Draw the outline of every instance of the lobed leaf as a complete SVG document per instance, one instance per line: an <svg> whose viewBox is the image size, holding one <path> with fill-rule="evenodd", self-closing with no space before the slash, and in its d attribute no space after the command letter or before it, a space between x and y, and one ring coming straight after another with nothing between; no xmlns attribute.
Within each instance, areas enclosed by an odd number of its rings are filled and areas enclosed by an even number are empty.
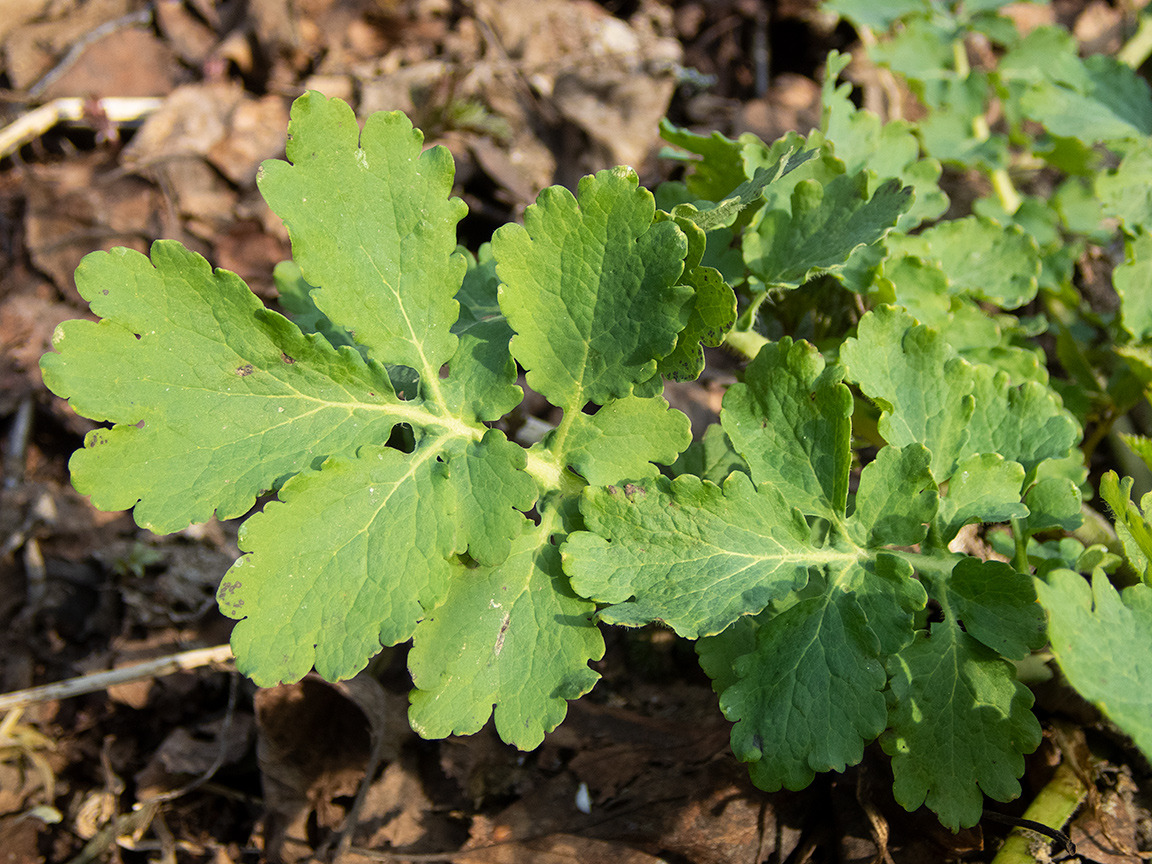
<svg viewBox="0 0 1152 864"><path fill-rule="evenodd" d="M888 241L889 255L906 254L937 263L947 276L949 293L991 302L1005 309L1014 309L1031 301L1036 295L1040 270L1039 251L1035 240L1016 225L1003 226L992 220L975 216L940 223L915 236L903 235L894 236Z"/></svg>
<svg viewBox="0 0 1152 864"><path fill-rule="evenodd" d="M1152 527L1139 508L1131 499L1131 491L1135 481L1130 477L1119 478L1114 471L1108 471L1100 480L1100 494L1113 513L1116 531L1122 542L1125 555L1145 582L1152 585L1152 568L1148 565L1152 560ZM1151 503L1146 495L1141 503L1147 509Z"/></svg>
<svg viewBox="0 0 1152 864"><path fill-rule="evenodd" d="M690 420L681 412L670 408L662 396L642 399L635 396L613 401L597 411L595 415L577 414L560 449L564 462L591 485L598 486L618 481L622 478L653 478L658 472L653 463L671 464L691 440ZM547 448L555 442L556 433L552 433L542 442Z"/></svg>
<svg viewBox="0 0 1152 864"><path fill-rule="evenodd" d="M402 112L376 112L369 117L362 132L349 105L311 90L293 102L286 151L288 162L269 160L262 164L257 184L272 210L284 220L292 242L293 256L308 283L319 287L311 294L317 307L335 323L349 330L374 358L415 368L428 388L456 350L456 338L449 330L459 314L454 298L465 273L465 256L456 254L456 226L467 210L461 200L449 198L454 177L453 158L442 145L423 152L423 136Z"/></svg>
<svg viewBox="0 0 1152 864"><path fill-rule="evenodd" d="M822 97L822 131L834 147L836 156L843 161L848 175L868 170L880 183L895 177L915 192L909 209L898 219L897 228L902 231L911 231L925 221L939 218L948 207L948 196L939 188L938 181L942 171L940 163L933 159L920 159L920 146L909 122L898 120L885 123L871 111L857 108L851 98L852 85L848 83L836 87L836 82L851 58L834 50L827 57Z"/></svg>
<svg viewBox="0 0 1152 864"><path fill-rule="evenodd" d="M938 332L917 324L906 312L892 307L881 307L863 316L857 329L857 337L844 340L840 353L841 359L847 366L849 378L859 384L863 392L883 409L878 428L886 443L899 447L920 442L932 452L932 474L939 483L950 476L969 436L968 427L975 407L971 392L974 381L973 368L956 356Z"/></svg>
<svg viewBox="0 0 1152 864"><path fill-rule="evenodd" d="M70 462L75 487L105 511L136 507L136 523L162 535L196 522L240 516L252 507L257 496L293 474L319 464L326 456L387 439L394 424L412 418L414 408L397 400L385 369L348 348L336 350L320 335L305 336L295 325L265 307L233 273L212 269L204 259L173 241L156 241L149 258L124 248L88 255L77 270L77 287L103 322L69 321L59 327L53 339L56 351L40 360L47 386L68 401L80 415L115 423L112 429L95 429Z"/></svg>
<svg viewBox="0 0 1152 864"><path fill-rule="evenodd" d="M988 366L981 365L972 368L975 409L968 426L969 438L963 452L965 456L976 453L999 454L1022 465L1030 483L1039 465L1047 460L1067 457L1073 452L1081 438L1081 430L1072 415L1065 409L1058 395L1049 388L1034 381L1027 381L1013 388L1008 374Z"/></svg>
<svg viewBox="0 0 1152 864"><path fill-rule="evenodd" d="M1101 571L1094 572L1090 585L1081 575L1067 570L1056 570L1036 582L1036 590L1049 618L1048 629L1052 651L1064 674L1075 689L1127 733L1146 756L1152 759L1152 588L1145 584L1132 585L1119 594Z"/></svg>
<svg viewBox="0 0 1152 864"><path fill-rule="evenodd" d="M1043 647L1046 641L1046 623L1043 611L1036 601L1036 594L1031 577L1000 561L983 561L966 556L956 564L948 578L948 600L967 633L1002 656L1013 660L1024 660L1032 651Z"/></svg>
<svg viewBox="0 0 1152 864"><path fill-rule="evenodd" d="M1082 508L1082 495L1075 482L1066 477L1042 477L1025 493L1024 502L1030 512L1024 527L1030 535L1044 530L1060 529L1071 532L1079 528L1083 521Z"/></svg>
<svg viewBox="0 0 1152 864"><path fill-rule="evenodd" d="M1120 219L1128 233L1139 236L1152 229L1152 148L1145 142L1129 149L1118 166L1110 171L1102 171L1094 177L1095 193L1104 212Z"/></svg>
<svg viewBox="0 0 1152 864"><path fill-rule="evenodd" d="M1029 516L1029 509L1020 502L1025 473L1023 467L1015 461L1007 461L997 453L983 453L969 457L958 464L949 481L947 494L940 502L940 525L942 537L945 541L951 541L963 526L972 522L997 523Z"/></svg>
<svg viewBox="0 0 1152 864"><path fill-rule="evenodd" d="M664 377L677 381L695 381L704 369L705 361L703 346L718 347L736 322L737 302L735 294L719 272L713 268L700 266L692 269L682 281L696 290L691 313L686 326L679 336L674 350L660 361L658 369Z"/></svg>
<svg viewBox="0 0 1152 864"><path fill-rule="evenodd" d="M1113 270L1113 284L1120 299L1120 314L1123 327L1138 342L1152 342L1152 234L1144 228L1125 241L1125 262Z"/></svg>
<svg viewBox="0 0 1152 864"><path fill-rule="evenodd" d="M655 201L630 169L614 169L581 179L577 198L561 187L546 188L525 214L524 227L510 224L498 229L491 242L501 280L500 303L514 332L511 352L527 369L528 385L565 410L577 409L590 400L602 405L612 398L622 398L651 381L657 370L657 361L671 353L691 313L692 288L678 284L688 243L673 221L653 222Z"/></svg>
<svg viewBox="0 0 1152 864"><path fill-rule="evenodd" d="M238 544L245 553L223 579L217 596L222 613L240 620L233 630L232 643L238 667L262 686L297 680L313 667L329 681L353 676L384 646L408 640L420 619L446 599L451 579L465 578L464 568L449 558L466 550L474 559L494 566L504 559L525 521L521 513L535 502L535 483L523 472L525 452L491 429L480 442L463 443L459 439L427 438L410 455L388 447L363 447L356 458L333 457L318 471L297 475L281 489L279 499L244 523Z"/></svg>
<svg viewBox="0 0 1152 864"><path fill-rule="evenodd" d="M818 771L840 770L861 760L865 744L881 733L887 723L883 691L887 678L878 659L879 644L854 596L834 589L818 597L801 600L759 628L754 652L734 661L738 680L721 693L720 703L726 717L735 723L731 736L733 749L740 760L751 762L750 773L757 786L768 791L805 788Z"/></svg>
<svg viewBox="0 0 1152 864"><path fill-rule="evenodd" d="M812 548L807 523L771 484L755 487L745 474L736 472L719 487L689 475L585 490L580 507L588 530L571 533L563 547L564 565L577 594L610 605L599 614L603 621L633 626L661 619L682 636L691 639L720 632L740 616L756 612L806 583L809 565L854 560L849 553Z"/></svg>
<svg viewBox="0 0 1152 864"><path fill-rule="evenodd" d="M764 214L755 231L745 235L743 246L745 260L750 270L768 286L797 287L820 273L841 269L854 250L877 241L892 229L911 203L911 191L894 178L881 185L869 197L867 176L858 174L837 176L824 185L815 180L804 180L792 192L791 211L772 210Z"/></svg>
<svg viewBox="0 0 1152 864"><path fill-rule="evenodd" d="M976 824L981 817L984 795L1003 802L1019 796L1018 778L1024 771L1023 755L1035 749L1041 741L1041 728L1030 710L1034 698L1014 677L1012 667L961 629L952 619L934 625L930 634L918 634L912 643L889 661L889 731L880 738L885 752L892 757L895 799L909 812L926 803L951 830Z"/></svg>
<svg viewBox="0 0 1152 864"><path fill-rule="evenodd" d="M527 525L500 566L470 571L454 579L446 601L417 626L408 663L415 683L409 715L413 729L428 739L477 732L494 713L496 729L504 741L525 750L533 749L565 718L568 700L583 696L600 676L587 665L603 656L604 642L592 620L594 605L573 595L562 572L558 548L549 542L553 519L549 514L539 526Z"/></svg>
<svg viewBox="0 0 1152 864"><path fill-rule="evenodd" d="M935 517L939 502L937 487L929 468L931 455L922 445L912 444L901 448L891 446L882 448L861 473L855 501L855 509L849 522L849 533L860 546L873 547L889 545L915 545L924 540L928 530L927 524Z"/></svg>
<svg viewBox="0 0 1152 864"><path fill-rule="evenodd" d="M850 460L852 394L842 382L844 368L837 365L826 368L824 359L814 346L784 336L778 343L766 343L744 374L744 383L732 384L724 398L720 420L736 451L745 459L755 483L771 483L790 503L808 515L842 516L847 501Z"/></svg>
<svg viewBox="0 0 1152 864"><path fill-rule="evenodd" d="M1021 99L1022 108L1034 119L1055 135L1076 138L1087 144L1128 139L1140 139L1152 134L1152 97L1147 83L1131 68L1109 56L1098 54L1083 59L1083 74L1074 82L1043 80L1035 83Z"/></svg>
<svg viewBox="0 0 1152 864"><path fill-rule="evenodd" d="M691 474L720 486L732 471L750 473L746 462L735 450L729 438L720 424L710 424L699 441L694 441L681 455L671 467L671 475L675 477L684 474Z"/></svg>

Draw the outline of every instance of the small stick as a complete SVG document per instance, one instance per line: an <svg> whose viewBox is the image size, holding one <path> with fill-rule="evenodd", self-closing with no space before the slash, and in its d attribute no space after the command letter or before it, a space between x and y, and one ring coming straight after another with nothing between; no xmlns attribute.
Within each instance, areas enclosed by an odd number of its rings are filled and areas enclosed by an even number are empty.
<svg viewBox="0 0 1152 864"><path fill-rule="evenodd" d="M68 97L53 100L25 114L12 123L0 130L0 158L10 155L22 146L49 131L61 121L81 121L92 117L95 112L113 123L127 123L134 122L155 111L163 104L164 99L157 97L109 97L97 100L88 100L78 97Z"/></svg>
<svg viewBox="0 0 1152 864"><path fill-rule="evenodd" d="M95 673L54 683L11 692L0 696L0 711L5 711L13 708L86 694L100 691L112 686L165 675L213 664L230 662L233 658L230 646L225 644L208 648L196 649L117 669Z"/></svg>

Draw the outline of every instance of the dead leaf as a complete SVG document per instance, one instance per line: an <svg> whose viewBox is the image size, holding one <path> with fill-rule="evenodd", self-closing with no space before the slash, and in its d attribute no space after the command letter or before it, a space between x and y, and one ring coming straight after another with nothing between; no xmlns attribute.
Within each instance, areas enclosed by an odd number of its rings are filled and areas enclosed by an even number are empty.
<svg viewBox="0 0 1152 864"><path fill-rule="evenodd" d="M235 106L228 119L226 135L209 148L206 158L224 175L239 187L254 186L257 169L262 161L284 153L285 133L289 119L289 114L284 98L274 95L269 95L258 99L244 99Z"/></svg>
<svg viewBox="0 0 1152 864"><path fill-rule="evenodd" d="M72 4L54 4L58 16L50 20L26 24L11 30L4 44L5 68L13 88L20 90L28 88L51 69L77 40L99 27L124 16L131 11L132 0L89 0L75 8Z"/></svg>
<svg viewBox="0 0 1152 864"><path fill-rule="evenodd" d="M225 733L225 717L197 724L193 727L180 726L169 732L146 766L135 775L137 800L147 800L177 788L211 770L223 754L221 765L235 764L249 753L253 738L255 722L253 715L246 712L234 712L232 717L226 740L220 740Z"/></svg>
<svg viewBox="0 0 1152 864"><path fill-rule="evenodd" d="M217 37L212 28L204 24L187 10L182 0L155 0L154 12L159 29L174 51L184 62L194 66L199 66L207 60L217 42Z"/></svg>
<svg viewBox="0 0 1152 864"><path fill-rule="evenodd" d="M125 177L113 184L102 183L98 172L105 161L104 153L93 152L76 155L68 161L49 165L36 165L27 176L27 208L24 218L27 245L34 265L52 279L61 292L78 300L74 285L74 272L81 259L91 251L121 245L145 251L150 239L160 228L158 217L160 200L153 186L139 177Z"/></svg>
<svg viewBox="0 0 1152 864"><path fill-rule="evenodd" d="M270 858L296 862L311 854L308 825L313 815L319 829L335 829L341 826L346 811L336 800L354 796L363 778L372 734L386 736L385 760L395 760L401 742L412 735L406 720L406 700L386 695L376 681L362 674L358 678L332 685L311 674L298 683L259 690L255 698L257 729L257 758L263 783L266 809L265 830L266 851Z"/></svg>
<svg viewBox="0 0 1152 864"><path fill-rule="evenodd" d="M148 30L135 27L115 31L85 47L75 62L45 89L43 98L81 96L90 98L164 96L175 87L176 62L171 48Z"/></svg>
<svg viewBox="0 0 1152 864"><path fill-rule="evenodd" d="M639 851L620 843L566 834L555 834L522 842L512 842L493 846L450 859L464 864L468 862L482 862L486 864L663 864L665 859Z"/></svg>
<svg viewBox="0 0 1152 864"><path fill-rule="evenodd" d="M0 0L0 40L4 39L11 33L27 23L41 17L49 7L53 0Z"/></svg>
<svg viewBox="0 0 1152 864"><path fill-rule="evenodd" d="M600 163L642 165L656 140L657 123L666 112L675 84L668 70L682 58L679 42L673 37L671 12L648 1L625 23L589 0L505 0L499 3L477 4L477 16L490 27L501 49L516 65L518 74L593 141ZM606 165L586 165L589 170Z"/></svg>

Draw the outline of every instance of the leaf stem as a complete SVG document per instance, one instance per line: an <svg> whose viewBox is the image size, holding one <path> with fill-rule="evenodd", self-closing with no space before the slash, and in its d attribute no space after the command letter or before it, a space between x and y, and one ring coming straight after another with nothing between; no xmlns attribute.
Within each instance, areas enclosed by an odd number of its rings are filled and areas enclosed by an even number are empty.
<svg viewBox="0 0 1152 864"><path fill-rule="evenodd" d="M1152 16L1146 14L1141 16L1137 31L1125 44L1116 55L1116 59L1134 69L1138 69L1152 54Z"/></svg>
<svg viewBox="0 0 1152 864"><path fill-rule="evenodd" d="M1024 519L1017 517L1010 520L1015 547L1015 553L1011 562L1014 569L1018 572L1026 574L1030 572L1028 563L1027 550L1028 533L1027 533Z"/></svg>
<svg viewBox="0 0 1152 864"><path fill-rule="evenodd" d="M723 344L730 349L739 353L750 360L755 358L762 347L771 341L754 330L733 330L728 333Z"/></svg>
<svg viewBox="0 0 1152 864"><path fill-rule="evenodd" d="M998 168L990 172L989 177L1000 204L1007 213L1014 215L1022 204L1021 197L1015 188L1006 169ZM964 38L953 40L952 46L956 74L962 80L967 78L971 73ZM972 119L973 136L979 141L986 141L992 136L985 116L979 115Z"/></svg>
<svg viewBox="0 0 1152 864"><path fill-rule="evenodd" d="M968 59L965 39L962 37L953 40L952 45L954 66L957 76L961 79L966 79L971 71Z"/></svg>

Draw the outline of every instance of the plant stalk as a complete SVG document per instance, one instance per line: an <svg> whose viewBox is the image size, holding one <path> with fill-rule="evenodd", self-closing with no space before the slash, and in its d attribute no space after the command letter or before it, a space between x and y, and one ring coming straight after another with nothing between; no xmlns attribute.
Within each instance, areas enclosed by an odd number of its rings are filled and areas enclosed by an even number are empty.
<svg viewBox="0 0 1152 864"><path fill-rule="evenodd" d="M1065 826L1087 794L1087 790L1068 761L1064 761L1058 767L1052 779L1039 793L1028 808L1023 818L1039 823L1059 831ZM1030 850L1034 842L1035 834L1026 833L1027 829L1015 827L993 860L991 864L1034 864L1038 859Z"/></svg>

